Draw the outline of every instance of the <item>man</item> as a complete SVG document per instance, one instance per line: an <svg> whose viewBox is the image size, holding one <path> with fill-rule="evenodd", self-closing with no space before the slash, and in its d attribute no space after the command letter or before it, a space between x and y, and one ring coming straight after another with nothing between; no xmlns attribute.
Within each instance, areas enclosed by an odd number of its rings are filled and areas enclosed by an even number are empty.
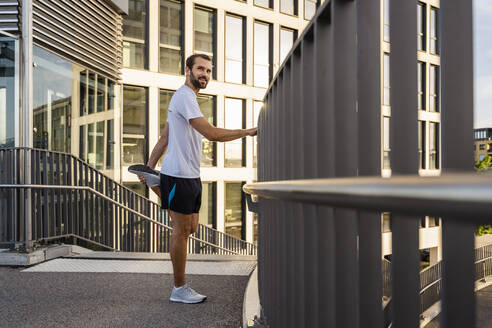
<svg viewBox="0 0 492 328"><path fill-rule="evenodd" d="M185 269L187 253L187 243L189 235L197 231L201 198L200 161L202 150L202 136L211 141L225 142L257 134L257 128L232 130L214 127L202 115L196 97L200 89L204 89L208 84L212 70L211 60L207 55L196 54L186 59L186 83L177 90L171 99L169 106L167 122L160 138L153 150L147 164L148 168L141 169L141 173L135 172L143 183L146 179L151 188L156 185L148 182L159 159L168 147L163 160L160 177L160 190L152 189L160 193L163 208L167 209L171 219L172 232L170 253L173 266L175 285L171 294L170 300L175 302L192 303L198 303L205 300L206 296L198 294L185 283Z"/></svg>

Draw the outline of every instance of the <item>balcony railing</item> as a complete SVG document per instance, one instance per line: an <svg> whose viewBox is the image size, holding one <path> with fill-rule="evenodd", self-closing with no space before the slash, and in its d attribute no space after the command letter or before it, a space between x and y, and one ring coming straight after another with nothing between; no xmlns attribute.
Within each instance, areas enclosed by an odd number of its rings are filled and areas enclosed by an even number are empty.
<svg viewBox="0 0 492 328"><path fill-rule="evenodd" d="M419 221L421 215L434 215L442 218L442 300L441 327L475 327L475 282L474 232L476 224L489 220L492 203L491 176L462 175L473 170L473 102L472 1L440 0L439 41L441 70L440 161L443 178L419 178L417 82L417 1L392 0L390 11L391 56L390 69L391 90L390 159L392 178L382 180L381 89L381 0L326 0L293 47L268 89L259 118L258 151L258 184L246 185L244 191L260 196L257 206L259 214L258 269L260 299L268 324L272 327L381 327L390 322L396 327L419 327L420 295ZM381 211L392 211L391 313L383 312L383 286L381 264Z"/></svg>

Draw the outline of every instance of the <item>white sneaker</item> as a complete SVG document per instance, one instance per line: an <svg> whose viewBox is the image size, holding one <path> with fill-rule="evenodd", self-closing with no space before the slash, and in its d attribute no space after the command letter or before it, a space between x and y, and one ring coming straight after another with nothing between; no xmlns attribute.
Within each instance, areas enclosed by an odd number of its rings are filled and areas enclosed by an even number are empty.
<svg viewBox="0 0 492 328"><path fill-rule="evenodd" d="M150 187L159 186L160 184L160 174L158 171L154 170L149 167L145 165L140 164L136 164L129 167L128 170L129 172L145 178L147 186Z"/></svg>
<svg viewBox="0 0 492 328"><path fill-rule="evenodd" d="M186 284L178 288L174 287L173 289L170 297L170 301L176 302L180 302L190 304L203 302L207 297L207 296L199 294L191 288Z"/></svg>

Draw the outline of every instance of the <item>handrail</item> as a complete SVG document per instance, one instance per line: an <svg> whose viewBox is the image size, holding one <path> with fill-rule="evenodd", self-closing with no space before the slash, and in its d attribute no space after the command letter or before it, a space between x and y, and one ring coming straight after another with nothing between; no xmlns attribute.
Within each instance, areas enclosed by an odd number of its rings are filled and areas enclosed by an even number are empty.
<svg viewBox="0 0 492 328"><path fill-rule="evenodd" d="M147 221L160 226L172 232L173 228L169 226L157 221L126 206L121 204L114 200L91 188L87 186L74 186L52 185L35 185L31 184L17 185L4 185L0 184L0 188L27 189L46 189L85 190L90 192L112 203L116 206L132 213ZM231 253L235 255L242 255L241 253L233 251L211 243L196 237L190 234L190 239L194 240L212 247Z"/></svg>
<svg viewBox="0 0 492 328"><path fill-rule="evenodd" d="M153 222L162 221L167 223L167 212L160 212L160 205L150 200L119 183L81 159L70 153L23 147L0 148L0 171L4 171L0 178L0 182L5 186L20 186L38 188L42 185L45 190L56 188L61 189L90 190L82 187L87 187L103 201L107 201L113 204L118 204L119 208L141 218L145 217ZM219 250L223 250L232 254L241 254L246 253L256 255L256 245L226 234L213 228L199 223L197 235L205 237L198 240L194 235L189 241L199 241L205 244L202 248L211 246ZM21 172L27 172L31 170L31 181L25 181ZM32 164L31 167L26 166L29 160ZM142 209L144 214L139 213ZM59 188L63 186L68 188Z"/></svg>
<svg viewBox="0 0 492 328"><path fill-rule="evenodd" d="M242 189L248 194L273 199L364 210L385 211L414 215L439 215L453 217L464 215L473 212L474 216L468 219L479 222L490 216L490 209L492 205L492 174L464 173L466 174L446 174L436 177L398 176L389 178L375 177L340 178L262 182L247 184Z"/></svg>

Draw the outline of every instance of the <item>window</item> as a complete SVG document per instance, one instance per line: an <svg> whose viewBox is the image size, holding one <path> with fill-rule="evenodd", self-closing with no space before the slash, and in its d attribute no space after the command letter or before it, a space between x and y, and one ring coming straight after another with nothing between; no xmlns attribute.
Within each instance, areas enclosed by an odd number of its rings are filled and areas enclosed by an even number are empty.
<svg viewBox="0 0 492 328"><path fill-rule="evenodd" d="M72 131L71 122L71 115L72 111L77 112L77 108L72 108L76 103L73 98L73 86L78 84L79 72L83 69L68 61L38 46L33 46L33 61L36 65L33 68L33 141L35 148L39 148L70 153L71 151L71 135ZM13 121L9 121L7 125L14 126ZM6 99L6 104L10 103L10 99ZM93 80L95 75L92 73Z"/></svg>
<svg viewBox="0 0 492 328"><path fill-rule="evenodd" d="M230 183L226 182L225 185L225 207L224 211L225 221L225 233L241 239L245 239L245 198L242 189L243 183L239 182Z"/></svg>
<svg viewBox="0 0 492 328"><path fill-rule="evenodd" d="M440 218L433 217L429 217L428 220L428 225L429 229L431 227L435 227L439 226Z"/></svg>
<svg viewBox="0 0 492 328"><path fill-rule="evenodd" d="M88 88L88 114L93 114L94 112L95 98L95 74L93 73L89 73Z"/></svg>
<svg viewBox="0 0 492 328"><path fill-rule="evenodd" d="M390 143L390 117L383 117L383 169L389 169L391 168L390 163L390 150L391 152Z"/></svg>
<svg viewBox="0 0 492 328"><path fill-rule="evenodd" d="M291 15L297 15L296 5L295 7L295 5L297 1L293 0L280 0L280 12Z"/></svg>
<svg viewBox="0 0 492 328"><path fill-rule="evenodd" d="M16 60L18 55L16 52L16 41L10 38L2 37L1 39L0 52L0 133L0 147L14 147L15 143L15 124L13 124L15 115L15 92L16 88L15 77ZM6 54L12 54L9 56Z"/></svg>
<svg viewBox="0 0 492 328"><path fill-rule="evenodd" d="M123 129L122 160L122 165L126 166L134 164L145 163L147 158L147 140L146 136L147 130L147 89L142 87L124 86L123 91Z"/></svg>
<svg viewBox="0 0 492 328"><path fill-rule="evenodd" d="M280 30L280 63L282 63L292 47L296 38L296 31L288 28L281 27Z"/></svg>
<svg viewBox="0 0 492 328"><path fill-rule="evenodd" d="M225 129L241 129L245 128L245 121L244 117L245 113L245 101L241 99L225 98L225 111L224 115L225 121ZM225 143L224 144L224 167L240 167L245 166L245 157L244 150L245 138L241 138Z"/></svg>
<svg viewBox="0 0 492 328"><path fill-rule="evenodd" d="M433 7L431 7L430 14L430 53L433 54L439 54L438 35L438 9Z"/></svg>
<svg viewBox="0 0 492 328"><path fill-rule="evenodd" d="M432 169L439 169L439 125L438 123L430 122L429 125L429 168Z"/></svg>
<svg viewBox="0 0 492 328"><path fill-rule="evenodd" d="M417 39L418 45L417 43L418 48L416 48L420 51L425 51L426 49L426 5L422 3L418 3L417 8L417 26L418 32Z"/></svg>
<svg viewBox="0 0 492 328"><path fill-rule="evenodd" d="M419 121L418 124L418 142L419 162L419 169L426 169L426 129L425 124L427 124L423 121Z"/></svg>
<svg viewBox="0 0 492 328"><path fill-rule="evenodd" d="M148 0L129 0L129 8L128 15L123 15L123 66L133 68L143 69L147 68L147 16Z"/></svg>
<svg viewBox="0 0 492 328"><path fill-rule="evenodd" d="M199 214L199 223L212 228L216 229L216 182L202 182L202 193L201 206Z"/></svg>
<svg viewBox="0 0 492 328"><path fill-rule="evenodd" d="M383 212L382 215L382 233L391 232L391 216L389 212Z"/></svg>
<svg viewBox="0 0 492 328"><path fill-rule="evenodd" d="M383 7L384 13L384 19L383 36L383 40L387 42L390 42L390 0L384 0L384 5L383 3L384 9Z"/></svg>
<svg viewBox="0 0 492 328"><path fill-rule="evenodd" d="M182 4L181 2L166 0L160 0L160 31L159 64L159 71L174 74L183 74L183 54L182 50L183 38L182 32L183 28Z"/></svg>
<svg viewBox="0 0 492 328"><path fill-rule="evenodd" d="M159 107L159 129L158 134L160 138L160 134L161 135L167 121L169 104L171 99L174 94L174 91L166 90L160 90L159 97L160 106ZM156 165L161 166L163 157L161 157Z"/></svg>
<svg viewBox="0 0 492 328"><path fill-rule="evenodd" d="M318 0L304 0L304 19L309 20L315 15L317 7Z"/></svg>
<svg viewBox="0 0 492 328"><path fill-rule="evenodd" d="M267 88L269 84L271 77L271 51L270 47L271 33L271 25L264 23L259 22L255 22L254 27L254 86Z"/></svg>
<svg viewBox="0 0 492 328"><path fill-rule="evenodd" d="M96 104L96 110L97 112L101 112L106 110L106 102L105 104L106 96L106 79L103 77L98 75L97 79Z"/></svg>
<svg viewBox="0 0 492 328"><path fill-rule="evenodd" d="M216 96L198 95L197 99L201 112L211 125L216 125ZM202 147L201 166L208 167L217 166L216 155L217 143L210 141L203 137L202 140Z"/></svg>
<svg viewBox="0 0 492 328"><path fill-rule="evenodd" d="M245 53L244 40L243 36L245 35L245 20L244 18L227 14L226 17L225 42L225 82L238 83L238 84L245 83Z"/></svg>
<svg viewBox="0 0 492 328"><path fill-rule="evenodd" d="M124 186L135 192L143 197L147 197L147 188L145 184L139 183L123 183Z"/></svg>
<svg viewBox="0 0 492 328"><path fill-rule="evenodd" d="M254 0L254 3L255 5L267 8L273 8L273 1L269 0Z"/></svg>
<svg viewBox="0 0 492 328"><path fill-rule="evenodd" d="M425 110L426 106L426 63L422 62L418 62L418 109L421 110Z"/></svg>
<svg viewBox="0 0 492 328"><path fill-rule="evenodd" d="M480 144L479 146L479 150L485 150L485 144Z"/></svg>
<svg viewBox="0 0 492 328"><path fill-rule="evenodd" d="M111 119L106 121L106 148L107 146L106 155L106 170L112 170L114 167L114 143L115 145L114 136L114 121L115 120Z"/></svg>
<svg viewBox="0 0 492 328"><path fill-rule="evenodd" d="M214 66L212 74L212 78L216 78L216 15L214 10L204 8L200 7L194 7L194 53L200 53L205 54L211 57Z"/></svg>
<svg viewBox="0 0 492 328"><path fill-rule="evenodd" d="M253 120L253 127L257 127L258 125L258 120L261 109L263 105L263 102L259 101L254 101L254 105L253 114L254 115ZM258 143L257 145L258 138L256 135L253 139L253 147L254 145L253 152L253 167L257 167L257 151Z"/></svg>
<svg viewBox="0 0 492 328"><path fill-rule="evenodd" d="M430 65L430 73L429 77L430 89L430 102L429 107L430 111L435 112L439 112L440 110L440 103L439 96L440 88L440 84L439 67L434 65Z"/></svg>
<svg viewBox="0 0 492 328"><path fill-rule="evenodd" d="M390 57L388 53L385 53L383 57L383 105L387 105L388 107L390 104Z"/></svg>

